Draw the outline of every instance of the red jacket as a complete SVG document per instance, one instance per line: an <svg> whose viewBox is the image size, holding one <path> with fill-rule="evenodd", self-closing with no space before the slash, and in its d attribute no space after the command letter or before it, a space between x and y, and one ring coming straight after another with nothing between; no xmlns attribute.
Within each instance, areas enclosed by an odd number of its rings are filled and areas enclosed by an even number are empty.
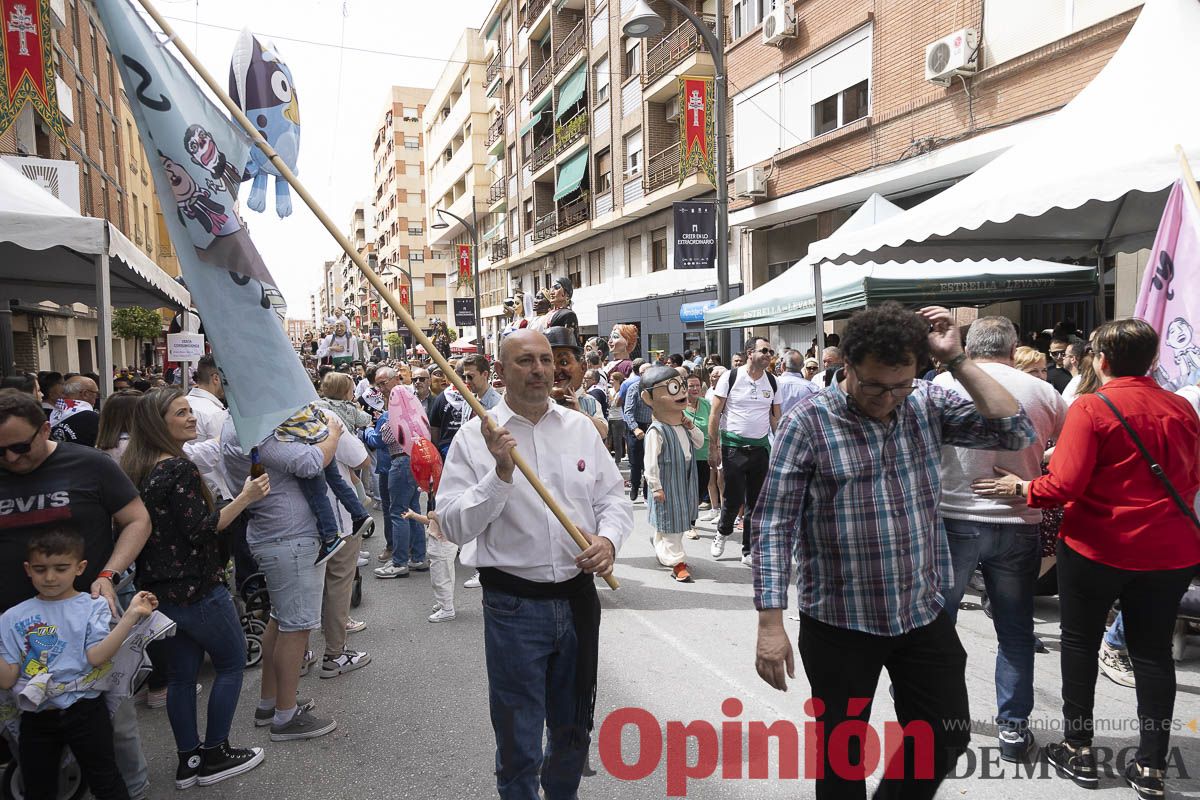
<svg viewBox="0 0 1200 800"><path fill-rule="evenodd" d="M1066 506L1059 535L1072 549L1090 559L1109 566L1138 571L1186 568L1200 563L1200 532L1178 507L1150 468L1111 409L1096 395L1080 395L1071 406L1049 465L1049 474L1033 481L1029 490L1029 505L1036 507ZM1200 487L1200 420L1187 400L1161 388L1149 377L1124 377L1111 380L1101 391L1119 408L1185 501L1192 504Z"/></svg>

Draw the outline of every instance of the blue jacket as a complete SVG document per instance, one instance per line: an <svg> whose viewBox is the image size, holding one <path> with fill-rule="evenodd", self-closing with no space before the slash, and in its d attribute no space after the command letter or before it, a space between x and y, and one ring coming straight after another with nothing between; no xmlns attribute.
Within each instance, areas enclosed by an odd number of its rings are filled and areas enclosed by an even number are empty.
<svg viewBox="0 0 1200 800"><path fill-rule="evenodd" d="M387 424L388 413L384 411L373 427L366 428L363 433L363 441L376 454L375 473L381 475L387 475L390 469L391 461L387 446L383 441L380 432L383 425Z"/></svg>

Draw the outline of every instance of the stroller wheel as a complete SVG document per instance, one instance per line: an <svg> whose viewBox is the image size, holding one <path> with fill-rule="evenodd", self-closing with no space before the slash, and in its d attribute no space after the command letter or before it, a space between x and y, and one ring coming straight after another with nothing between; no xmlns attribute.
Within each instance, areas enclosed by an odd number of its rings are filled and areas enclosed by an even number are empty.
<svg viewBox="0 0 1200 800"><path fill-rule="evenodd" d="M246 659L245 668L249 669L257 666L262 662L263 651L261 638L257 635L249 633L246 637Z"/></svg>
<svg viewBox="0 0 1200 800"><path fill-rule="evenodd" d="M59 773L58 800L79 800L87 794L87 788L78 765L69 752L65 750ZM23 781L15 758L5 768L2 780L2 793L5 800L22 800L26 797Z"/></svg>
<svg viewBox="0 0 1200 800"><path fill-rule="evenodd" d="M248 616L243 621L243 625L248 635L252 635L260 637L265 633L267 625L264 621L258 618Z"/></svg>
<svg viewBox="0 0 1200 800"><path fill-rule="evenodd" d="M350 603L352 608L356 608L360 606L362 601L362 576L356 568L355 575L352 586L352 591Z"/></svg>

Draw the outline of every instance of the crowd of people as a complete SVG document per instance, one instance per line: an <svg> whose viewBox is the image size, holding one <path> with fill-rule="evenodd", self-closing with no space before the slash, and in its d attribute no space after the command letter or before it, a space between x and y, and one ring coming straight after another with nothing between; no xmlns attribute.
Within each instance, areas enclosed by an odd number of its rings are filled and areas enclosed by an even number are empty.
<svg viewBox="0 0 1200 800"><path fill-rule="evenodd" d="M959 604L976 580L996 631L996 721L1002 758L1025 761L1037 747L1032 729L1035 595L1058 595L1062 624L1063 741L1043 743L1044 758L1082 787L1097 785L1092 713L1097 674L1137 689L1141 740L1125 777L1142 798L1161 797L1175 691L1171 641L1178 606L1200 563L1200 532L1192 507L1200 487L1200 387L1165 392L1150 378L1159 336L1135 319L1106 323L1085 339L1067 326L1023 343L1008 319L984 316L960 331L943 308L909 311L889 303L859 313L821 349L776 348L768 338L750 337L727 364L694 351L640 359L638 327L617 324L608 336L581 340L573 326L513 326L494 361L475 353L450 360L470 399L425 354L391 359L339 322L324 337L307 336L299 354L320 396L251 449L242 446L226 408L221 370L210 355L198 361L186 393L171 374L121 372L102 404L95 375L13 376L0 393L0 525L26 534L4 540L0 686L28 682L32 620L59 625L63 655L50 656L56 678L77 678L110 656L109 625L123 613L114 588L130 573L123 620L157 610L177 623L177 635L154 647L145 703L166 706L179 755L175 786L211 785L262 764L265 750L229 743L241 691L246 639L235 602L241 579L260 574L270 598L270 620L262 637L262 682L252 720L277 743L324 736L338 724L299 691L299 678L319 663L321 678L335 678L372 661L346 641L366 624L350 616L352 593L365 567L380 581L430 573L433 624L456 619L457 562L471 572L461 587L481 590L498 792L505 798L573 798L584 772L594 719L600 612L593 576L608 574L643 505L658 562L680 584L706 576L687 543L715 525L707 556L720 560L736 534L740 562L752 569L759 628L756 667L762 679L781 690L794 675L794 649L782 622L790 576L798 575L799 653L827 736L848 718L866 722L872 712L848 701L871 696L886 667L900 722L927 721L935 736L932 776L918 780L907 745L903 777L885 778L880 793L929 798L968 743L966 657L955 630ZM146 797L147 775L130 698L112 716L96 713L98 693L81 691L21 716L21 764L45 764L45 748L71 747L97 797ZM587 549L576 546L515 463L514 447L585 535ZM863 779L833 770L826 747L818 798L863 797ZM442 465L440 485L423 483L412 438L426 436ZM197 730L197 675L206 656L214 668L204 732ZM379 510L386 543L375 564L361 542L374 531L369 507ZM308 648L315 630L323 632L324 653ZM59 724L69 713L88 741ZM53 797L50 777L29 796Z"/></svg>

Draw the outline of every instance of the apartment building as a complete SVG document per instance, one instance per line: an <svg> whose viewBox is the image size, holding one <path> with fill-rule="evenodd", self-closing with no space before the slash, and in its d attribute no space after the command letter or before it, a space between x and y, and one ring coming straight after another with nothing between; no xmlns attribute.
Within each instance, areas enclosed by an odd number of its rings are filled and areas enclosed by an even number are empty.
<svg viewBox="0 0 1200 800"><path fill-rule="evenodd" d="M538 292L559 275L568 275L576 287L574 303L584 333L607 333L615 323L636 323L642 328L641 349L675 351L706 345L702 323L685 311L687 304L715 299L716 270L675 270L671 206L675 201L712 196L712 187L703 172L680 173L678 77L713 75L713 63L696 30L664 0L649 3L668 23L661 36L650 39L625 38L621 24L635 8L633 0L499 0L484 21L486 76L491 119L487 140L490 155L489 210L496 221L487 238L489 262L504 269L526 292ZM688 7L715 24L716 0L689 0Z"/></svg>
<svg viewBox="0 0 1200 800"><path fill-rule="evenodd" d="M487 135L489 121L485 88L484 50L478 29L466 28L459 40L432 92L422 120L426 143L425 158L428 242L434 261L430 271L445 276L445 295L438 316L454 328L453 299L474 297L474 281L458 281L457 245L473 243L468 229L451 214L474 225L481 240L494 227L499 214L490 213L488 207ZM478 253L481 316L486 331L494 332L502 315L501 300L507 285L502 272L486 256L486 250ZM476 334L472 325L457 330L460 337L474 339ZM438 210L449 212L439 216Z"/></svg>
<svg viewBox="0 0 1200 800"><path fill-rule="evenodd" d="M350 321L352 327L373 338L381 338L379 315L380 298L361 271L345 252L339 254L333 266L334 279L339 288L332 296L340 298L341 304L332 307L335 313L338 307ZM354 205L346 236L354 246L358 255L370 262L376 260L374 227L369 223L368 203L359 202Z"/></svg>
<svg viewBox="0 0 1200 800"><path fill-rule="evenodd" d="M728 84L732 138L732 195L730 221L740 245L740 270L747 287L762 285L805 255L811 243L831 234L874 191L906 209L977 170L1038 126L1038 119L1067 104L1107 63L1136 19L1139 0L1066 0L1047 4L1006 0L910 0L882 5L866 0L749 0L729 5ZM993 310L1021 320L1024 329L1041 329L1069 316L1087 327L1095 319L1092 297L1006 304ZM944 39L948 45L965 44L974 71L930 82L925 48ZM1136 291L1136 256L1114 258L1115 313L1131 314ZM782 326L778 341L807 347L812 327ZM1122 124L1116 118L1096 124ZM1114 311L1111 285L1109 315Z"/></svg>
<svg viewBox="0 0 1200 800"><path fill-rule="evenodd" d="M422 329L428 330L430 318L445 315L446 274L444 269L435 269L427 242L425 178L425 134L421 122L430 98L430 89L393 86L375 138L373 150L374 170L373 212L378 270L388 287L407 308ZM384 301L378 310L383 336L395 331L407 345L412 343L411 334Z"/></svg>
<svg viewBox="0 0 1200 800"><path fill-rule="evenodd" d="M159 221L160 212L146 168L146 157L130 115L120 79L98 17L88 0L54 0L50 1L56 94L68 137L64 144L27 105L0 138L0 156L82 215L107 219L172 276L179 274L178 264ZM13 306L14 351L16 367L21 370L92 371L97 365L95 312L81 303L70 307L40 304ZM113 363L122 366L144 361L145 353L136 353L135 342L113 339ZM160 351L165 351L165 339L159 339Z"/></svg>

